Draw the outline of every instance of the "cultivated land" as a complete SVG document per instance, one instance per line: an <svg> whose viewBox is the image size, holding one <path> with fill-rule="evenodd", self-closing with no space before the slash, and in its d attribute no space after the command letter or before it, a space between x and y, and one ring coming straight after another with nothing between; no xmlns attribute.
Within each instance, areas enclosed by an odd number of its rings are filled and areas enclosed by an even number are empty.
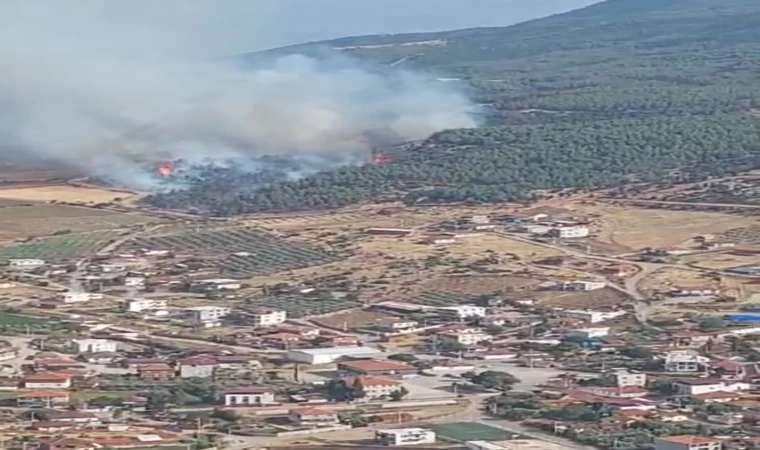
<svg viewBox="0 0 760 450"><path fill-rule="evenodd" d="M128 201L137 194L119 191L67 185L56 185L54 186L48 186L13 188L0 188L0 204L6 200L18 200L32 202L48 202L52 201L90 204L105 203L117 201Z"/></svg>

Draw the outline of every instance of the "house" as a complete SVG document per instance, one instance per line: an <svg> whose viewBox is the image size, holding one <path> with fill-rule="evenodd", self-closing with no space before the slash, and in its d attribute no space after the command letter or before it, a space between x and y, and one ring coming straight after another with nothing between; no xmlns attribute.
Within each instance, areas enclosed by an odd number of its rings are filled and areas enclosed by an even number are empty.
<svg viewBox="0 0 760 450"><path fill-rule="evenodd" d="M221 370L242 370L250 368L259 368L262 366L261 362L252 356L242 355L230 355L228 356L219 356L215 357L217 364L217 368Z"/></svg>
<svg viewBox="0 0 760 450"><path fill-rule="evenodd" d="M45 420L52 421L65 422L81 424L97 425L101 422L96 415L90 412L74 410L66 410L46 409L35 413L35 417Z"/></svg>
<svg viewBox="0 0 760 450"><path fill-rule="evenodd" d="M729 382L721 380L701 378L696 379L680 380L674 380L670 383L678 395L696 395L721 391L733 392L745 390L749 390L752 386L748 383L740 382Z"/></svg>
<svg viewBox="0 0 760 450"><path fill-rule="evenodd" d="M720 289L707 286L702 286L698 287L686 287L674 288L669 291L669 295L674 296L693 296L697 297L702 296L716 296L720 294Z"/></svg>
<svg viewBox="0 0 760 450"><path fill-rule="evenodd" d="M45 261L41 259L10 259L8 262L8 266L12 269L31 269L45 265Z"/></svg>
<svg viewBox="0 0 760 450"><path fill-rule="evenodd" d="M117 351L117 342L103 339L77 339L72 341L75 345L78 353L90 353L107 352L112 353Z"/></svg>
<svg viewBox="0 0 760 450"><path fill-rule="evenodd" d="M418 428L405 428L401 429L375 430L375 441L386 446L402 446L426 444L434 444L436 440L436 436L435 432L426 429Z"/></svg>
<svg viewBox="0 0 760 450"><path fill-rule="evenodd" d="M594 327L592 328L581 328L570 330L567 334L568 336L573 337L584 339L590 339L604 337L609 334L610 327Z"/></svg>
<svg viewBox="0 0 760 450"><path fill-rule="evenodd" d="M709 360L710 359L691 352L680 351L667 353L664 360L664 369L666 372L693 373L706 370Z"/></svg>
<svg viewBox="0 0 760 450"><path fill-rule="evenodd" d="M696 435L679 435L675 436L655 438L655 450L722 450L722 443L720 440Z"/></svg>
<svg viewBox="0 0 760 450"><path fill-rule="evenodd" d="M259 308L249 312L249 316L251 319L252 325L256 327L266 327L280 324L286 321L287 317L286 311L277 309Z"/></svg>
<svg viewBox="0 0 760 450"><path fill-rule="evenodd" d="M206 280L201 280L191 283L190 288L191 292L199 292L204 293L224 291L231 291L241 289L241 284L238 280L230 279L208 279Z"/></svg>
<svg viewBox="0 0 760 450"><path fill-rule="evenodd" d="M167 308L167 304L166 300L144 299L130 299L122 302L122 307L123 311L127 312L131 312L135 313L150 310L162 310Z"/></svg>
<svg viewBox="0 0 760 450"><path fill-rule="evenodd" d="M326 364L334 362L342 358L361 358L374 357L382 354L382 351L371 347L353 346L345 346L343 347L313 348L292 350L288 351L286 358L291 361L317 365L318 364Z"/></svg>
<svg viewBox="0 0 760 450"><path fill-rule="evenodd" d="M360 360L340 362L336 365L338 370L351 375L376 375L374 376L387 375L401 376L417 374L419 369L411 365L398 361L370 359L363 359Z"/></svg>
<svg viewBox="0 0 760 450"><path fill-rule="evenodd" d="M124 286L127 287L143 287L145 284L145 278L143 277L138 277L130 276L124 278Z"/></svg>
<svg viewBox="0 0 760 450"><path fill-rule="evenodd" d="M79 303L87 302L91 300L98 300L103 298L103 294L92 293L72 292L66 292L57 294L56 298L64 304Z"/></svg>
<svg viewBox="0 0 760 450"><path fill-rule="evenodd" d="M694 331L683 331L672 333L668 336L668 345L672 347L696 347L704 345L713 339L713 335L706 333L702 333Z"/></svg>
<svg viewBox="0 0 760 450"><path fill-rule="evenodd" d="M267 387L249 387L243 388L230 389L223 392L224 404L226 406L261 406L275 403L274 391Z"/></svg>
<svg viewBox="0 0 760 450"><path fill-rule="evenodd" d="M22 381L22 386L27 389L69 389L72 385L72 379L71 375L62 373L36 373L26 376Z"/></svg>
<svg viewBox="0 0 760 450"><path fill-rule="evenodd" d="M721 391L716 391L712 392L707 393L694 395L693 397L706 403L725 403L737 400L741 398L741 394L735 392Z"/></svg>
<svg viewBox="0 0 760 450"><path fill-rule="evenodd" d="M310 427L330 426L338 424L338 417L336 413L330 410L319 408L301 408L289 410L288 417L290 421L299 426Z"/></svg>
<svg viewBox="0 0 760 450"><path fill-rule="evenodd" d="M216 368L216 361L214 358L199 356L182 359L178 361L179 367L179 374L181 378L209 378L213 376Z"/></svg>
<svg viewBox="0 0 760 450"><path fill-rule="evenodd" d="M68 405L70 400L69 393L65 391L33 391L18 394L16 398L17 407L26 408L50 408L56 406Z"/></svg>
<svg viewBox="0 0 760 450"><path fill-rule="evenodd" d="M589 236L590 232L589 228L585 226L577 225L576 226L572 226L552 227L549 231L549 235L563 239L580 238Z"/></svg>
<svg viewBox="0 0 760 450"><path fill-rule="evenodd" d="M584 390L603 397L626 398L637 398L645 396L650 392L646 389L639 386L626 386L602 387L596 386L598 387L586 387Z"/></svg>
<svg viewBox="0 0 760 450"><path fill-rule="evenodd" d="M370 376L357 376L343 379L347 386L355 386L358 382L362 387L365 395L364 399L371 400L380 398L389 397L392 393L400 390L402 386L398 381L386 377Z"/></svg>
<svg viewBox="0 0 760 450"><path fill-rule="evenodd" d="M484 307L472 305L459 305L455 306L437 308L437 312L442 315L457 319L476 318L481 318L486 316L487 312L486 308Z"/></svg>
<svg viewBox="0 0 760 450"><path fill-rule="evenodd" d="M444 332L437 335L445 342L450 342L459 344L465 346L475 346L479 344L493 340L493 336L490 335L479 329L464 329L448 332Z"/></svg>
<svg viewBox="0 0 760 450"><path fill-rule="evenodd" d="M17 358L19 356L19 352L17 348L13 347L10 343L4 341L0 341L1 345L0 346L0 361L4 361Z"/></svg>
<svg viewBox="0 0 760 450"><path fill-rule="evenodd" d="M119 353L111 352L99 352L95 353L80 354L79 359L91 364L99 364L103 365L112 363L120 357Z"/></svg>
<svg viewBox="0 0 760 450"><path fill-rule="evenodd" d="M264 336L263 339L268 345L271 345L281 349L288 349L300 343L305 339L299 334L283 332L281 333L275 333Z"/></svg>
<svg viewBox="0 0 760 450"><path fill-rule="evenodd" d="M137 367L137 373L140 378L151 379L158 379L163 380L175 378L175 369L164 363L159 363L157 364L151 364L141 365Z"/></svg>
<svg viewBox="0 0 760 450"><path fill-rule="evenodd" d="M62 421L35 421L30 424L33 430L45 433L59 433L65 431L75 429L80 425L72 422Z"/></svg>
<svg viewBox="0 0 760 450"><path fill-rule="evenodd" d="M563 282L560 286L560 290L567 291L590 291L602 289L606 287L607 283L603 281L573 281L569 282Z"/></svg>
<svg viewBox="0 0 760 450"><path fill-rule="evenodd" d="M625 370L617 370L610 374L614 379L617 386L624 387L630 386L645 387L647 383L647 375L644 373L638 373L632 372Z"/></svg>
<svg viewBox="0 0 760 450"><path fill-rule="evenodd" d="M622 310L608 311L584 310L566 310L560 311L560 315L568 318L582 320L591 323L596 323L617 318L627 314L627 312Z"/></svg>
<svg viewBox="0 0 760 450"><path fill-rule="evenodd" d="M375 320L370 327L380 331L393 333L394 332L398 332L415 329L419 324L419 322L402 318L386 318L384 319Z"/></svg>
<svg viewBox="0 0 760 450"><path fill-rule="evenodd" d="M199 325L204 326L214 326L219 324L222 318L230 314L232 309L228 307L206 306L199 306L197 307L188 308L190 316L190 324L195 326Z"/></svg>

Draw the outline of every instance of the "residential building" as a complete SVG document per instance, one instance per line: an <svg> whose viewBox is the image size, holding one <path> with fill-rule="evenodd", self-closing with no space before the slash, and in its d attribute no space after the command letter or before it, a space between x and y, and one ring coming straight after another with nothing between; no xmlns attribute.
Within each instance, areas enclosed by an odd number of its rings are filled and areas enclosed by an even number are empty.
<svg viewBox="0 0 760 450"><path fill-rule="evenodd" d="M720 440L696 435L679 435L677 436L673 436L657 438L655 440L655 450L722 450L722 443Z"/></svg>
<svg viewBox="0 0 760 450"><path fill-rule="evenodd" d="M585 339L590 339L608 336L609 334L610 327L595 327L591 328L582 328L570 330L567 334L570 336Z"/></svg>
<svg viewBox="0 0 760 450"><path fill-rule="evenodd" d="M194 325L215 324L220 322L222 318L230 314L232 309L228 307L206 306L200 306L198 307L188 308L189 313L190 311L191 323Z"/></svg>
<svg viewBox="0 0 760 450"><path fill-rule="evenodd" d="M87 302L93 300L98 300L103 298L103 294L94 293L70 292L66 292L64 293L60 293L57 295L57 299L66 304Z"/></svg>
<svg viewBox="0 0 760 450"><path fill-rule="evenodd" d="M22 382L23 387L27 389L69 389L72 385L72 378L70 374L56 373L35 373L25 377Z"/></svg>
<svg viewBox="0 0 760 450"><path fill-rule="evenodd" d="M347 386L354 386L358 381L361 385L365 394L364 400L371 400L380 398L389 397L392 393L400 390L402 386L398 381L386 377L370 376L358 376L354 377L348 377L344 379Z"/></svg>
<svg viewBox="0 0 760 450"><path fill-rule="evenodd" d="M145 278L143 277L125 277L124 281L124 285L127 287L141 287L145 285Z"/></svg>
<svg viewBox="0 0 760 450"><path fill-rule="evenodd" d="M577 238L581 238L589 236L590 232L589 228L585 226L577 225L578 226L556 227L552 228L549 233L554 236L560 238L564 239Z"/></svg>
<svg viewBox="0 0 760 450"><path fill-rule="evenodd" d="M675 380L670 383L678 395L697 395L715 392L734 392L748 390L752 387L749 383L741 382L733 382L713 379L699 378L698 379L682 380Z"/></svg>
<svg viewBox="0 0 760 450"><path fill-rule="evenodd" d="M190 287L190 290L194 292L208 292L229 291L241 289L241 284L238 280L230 279L208 279L206 280L201 280L193 282Z"/></svg>
<svg viewBox="0 0 760 450"><path fill-rule="evenodd" d="M41 259L10 259L8 262L9 267L13 269L31 269L45 265L45 261Z"/></svg>
<svg viewBox="0 0 760 450"><path fill-rule="evenodd" d="M221 370L241 370L253 368L260 368L262 365L260 361L251 356L243 355L231 355L229 356L218 356L215 358L217 363L217 368Z"/></svg>
<svg viewBox="0 0 760 450"><path fill-rule="evenodd" d="M275 403L275 398L274 393L269 387L248 387L246 388L239 388L227 390L223 392L224 402L225 406L261 406Z"/></svg>
<svg viewBox="0 0 760 450"><path fill-rule="evenodd" d="M709 362L709 358L698 355L698 354L686 351L669 352L665 356L663 369L667 372L689 373L702 372L706 371L707 365Z"/></svg>
<svg viewBox="0 0 760 450"><path fill-rule="evenodd" d="M174 368L164 363L159 363L157 364L151 364L141 365L137 367L137 373L140 378L149 379L157 379L164 380L174 378L175 374Z"/></svg>
<svg viewBox="0 0 760 450"><path fill-rule="evenodd" d="M77 339L72 341L75 345L78 353L96 353L105 352L112 353L117 351L117 342L103 339Z"/></svg>
<svg viewBox="0 0 760 450"><path fill-rule="evenodd" d="M559 312L564 317L581 320L591 323L596 323L617 318L627 314L627 312L622 310L608 311L586 310L564 310Z"/></svg>
<svg viewBox="0 0 760 450"><path fill-rule="evenodd" d="M261 308L250 312L250 316L253 326L258 327L266 327L280 324L286 321L287 317L286 311L282 310Z"/></svg>
<svg viewBox="0 0 760 450"><path fill-rule="evenodd" d="M337 365L338 370L351 375L389 375L400 376L416 374L420 371L415 367L399 361L368 359L351 361L339 362Z"/></svg>
<svg viewBox="0 0 760 450"><path fill-rule="evenodd" d="M5 341L0 341L7 345L0 346L0 361L3 361L17 358L19 356L19 352L17 348L10 346L10 343L4 342Z"/></svg>
<svg viewBox="0 0 760 450"><path fill-rule="evenodd" d="M213 376L216 368L216 359L208 357L199 356L195 357L191 357L182 359L178 361L179 367L179 374L181 378L209 378Z"/></svg>
<svg viewBox="0 0 760 450"><path fill-rule="evenodd" d="M478 318L485 317L487 313L487 309L484 307L473 305L456 305L458 306L442 307L436 310L441 314L458 319L473 318Z"/></svg>
<svg viewBox="0 0 760 450"><path fill-rule="evenodd" d="M331 426L338 424L338 420L337 413L330 410L318 408L301 408L290 410L288 416L290 421L300 426L311 427Z"/></svg>
<svg viewBox="0 0 760 450"><path fill-rule="evenodd" d="M644 373L638 373L632 372L625 370L618 370L611 373L611 375L615 380L617 386L623 387L630 386L645 387L647 384L647 375Z"/></svg>
<svg viewBox="0 0 760 450"><path fill-rule="evenodd" d="M32 392L27 392L19 394L16 398L17 407L26 408L50 408L58 406L68 405L70 400L68 392L62 391L36 391Z"/></svg>
<svg viewBox="0 0 760 450"><path fill-rule="evenodd" d="M561 290L566 291L591 291L605 288L607 284L603 281L572 281L570 282L563 282L560 286Z"/></svg>
<svg viewBox="0 0 760 450"><path fill-rule="evenodd" d="M288 360L298 362L317 365L332 363L340 359L349 357L356 358L376 357L382 354L382 351L371 347L353 346L339 347L317 348L289 350L286 356Z"/></svg>
<svg viewBox="0 0 760 450"><path fill-rule="evenodd" d="M445 342L452 342L466 346L475 346L479 344L493 340L493 336L490 335L481 330L477 329L472 330L468 329L454 331L441 333L438 336Z"/></svg>
<svg viewBox="0 0 760 450"><path fill-rule="evenodd" d="M144 311L153 310L161 310L167 308L167 304L166 300L146 299L130 299L122 302L122 309L126 312L132 312L136 313Z"/></svg>
<svg viewBox="0 0 760 450"><path fill-rule="evenodd" d="M418 428L404 428L400 429L376 430L375 435L375 441L387 446L402 446L426 444L434 444L436 440L436 436L435 432L426 429Z"/></svg>
<svg viewBox="0 0 760 450"><path fill-rule="evenodd" d="M386 332L399 332L401 331L414 329L420 324L417 321L400 318L386 318L388 319L377 320L371 324L371 328Z"/></svg>

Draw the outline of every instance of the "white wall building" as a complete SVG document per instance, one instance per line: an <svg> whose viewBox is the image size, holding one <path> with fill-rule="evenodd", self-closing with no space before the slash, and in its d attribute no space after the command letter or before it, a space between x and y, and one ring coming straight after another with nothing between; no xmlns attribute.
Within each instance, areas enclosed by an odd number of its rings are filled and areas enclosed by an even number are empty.
<svg viewBox="0 0 760 450"><path fill-rule="evenodd" d="M699 355L694 352L677 351L665 354L664 369L667 372L690 373L706 371L707 365L710 361L709 358Z"/></svg>
<svg viewBox="0 0 760 450"><path fill-rule="evenodd" d="M484 307L473 305L459 305L455 306L437 308L439 312L445 315L452 316L456 318L461 319L473 317L485 317L487 313L487 309Z"/></svg>
<svg viewBox="0 0 760 450"><path fill-rule="evenodd" d="M226 307L208 306L198 306L200 307L187 308L191 315L191 322L194 324L200 324L217 323L224 317L231 313L231 308Z"/></svg>
<svg viewBox="0 0 760 450"><path fill-rule="evenodd" d="M123 302L122 307L124 311L129 312L139 312L151 310L161 310L167 308L167 304L166 300L144 299L130 299Z"/></svg>
<svg viewBox="0 0 760 450"><path fill-rule="evenodd" d="M565 310L560 312L561 315L565 317L581 320L591 323L597 323L616 318L627 314L627 312L622 310L612 311L579 310Z"/></svg>
<svg viewBox="0 0 760 450"><path fill-rule="evenodd" d="M722 450L722 441L716 439L695 435L676 435L678 436L673 436L658 438L655 439L655 450Z"/></svg>
<svg viewBox="0 0 760 450"><path fill-rule="evenodd" d="M609 335L610 327L592 327L586 328L575 329L568 332L568 336L577 337L584 339L590 339L594 338L607 336Z"/></svg>
<svg viewBox="0 0 760 450"><path fill-rule="evenodd" d="M400 429L376 430L375 435L375 441L387 446L402 446L426 444L434 444L436 440L436 436L435 432L426 429L418 428L404 428Z"/></svg>
<svg viewBox="0 0 760 450"><path fill-rule="evenodd" d="M45 261L41 259L10 259L8 262L9 267L17 269L22 269L39 267L45 265Z"/></svg>
<svg viewBox="0 0 760 450"><path fill-rule="evenodd" d="M442 333L439 336L445 341L455 342L462 345L471 346L490 341L494 338L490 335L480 330L460 330L458 331Z"/></svg>
<svg viewBox="0 0 760 450"><path fill-rule="evenodd" d="M286 321L287 317L286 311L274 309L259 309L251 312L250 317L254 326L259 327L273 326L274 325L280 324Z"/></svg>
<svg viewBox="0 0 760 450"><path fill-rule="evenodd" d="M591 291L605 288L607 284L603 281L572 281L570 282L565 282L560 286L561 290L568 291Z"/></svg>
<svg viewBox="0 0 760 450"><path fill-rule="evenodd" d="M75 303L80 303L87 302L91 300L98 300L103 298L103 294L91 293L82 293L67 292L63 293L59 293L56 298L66 304Z"/></svg>
<svg viewBox="0 0 760 450"><path fill-rule="evenodd" d="M250 388L239 388L228 390L223 393L225 406L261 406L275 403L275 397L273 391L263 387L254 387Z"/></svg>
<svg viewBox="0 0 760 450"><path fill-rule="evenodd" d="M141 287L145 285L145 278L143 277L125 277L124 281L124 285L127 287Z"/></svg>
<svg viewBox="0 0 760 450"><path fill-rule="evenodd" d="M315 365L332 363L343 357L376 357L382 354L382 351L371 347L351 346L343 347L314 348L310 349L296 349L288 351L286 356L289 361L301 362Z"/></svg>
<svg viewBox="0 0 760 450"><path fill-rule="evenodd" d="M78 353L90 353L107 352L111 353L117 351L117 342L103 339L78 339L71 341L76 345Z"/></svg>
<svg viewBox="0 0 760 450"><path fill-rule="evenodd" d="M647 377L645 373L638 373L630 372L626 370L619 370L611 374L616 382L617 386L622 387L632 386L641 387L646 387L647 381Z"/></svg>
<svg viewBox="0 0 760 450"><path fill-rule="evenodd" d="M554 229L558 237L563 239L568 238L580 238L589 236L590 232L589 228L585 226L571 226L569 227L560 227Z"/></svg>

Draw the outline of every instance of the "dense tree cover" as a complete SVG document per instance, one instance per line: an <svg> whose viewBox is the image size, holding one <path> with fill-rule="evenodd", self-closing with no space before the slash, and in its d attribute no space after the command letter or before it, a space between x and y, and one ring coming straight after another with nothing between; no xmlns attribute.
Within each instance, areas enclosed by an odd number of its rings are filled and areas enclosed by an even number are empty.
<svg viewBox="0 0 760 450"><path fill-rule="evenodd" d="M390 165L342 167L311 174L297 181L273 181L258 189L250 189L251 177L210 176L195 180L190 188L151 196L146 203L159 207L190 209L220 215L268 211L333 208L372 200L401 199L411 204L419 202L496 202L528 199L534 190L610 186L633 179L667 180L672 169L685 168L686 179L701 179L738 170L735 161L743 162L742 168L752 167L760 153L759 131L760 87L756 73L760 63L760 2L753 0L610 0L581 10L508 27L471 29L448 32L349 38L276 50L282 52L312 52L322 47L344 48L345 53L374 62L391 63L407 57L400 66L424 70L441 77L458 78L450 86L466 88L483 107L487 125L479 129L447 131L437 134ZM426 41L419 45L392 45Z"/></svg>
<svg viewBox="0 0 760 450"><path fill-rule="evenodd" d="M448 131L434 136L421 147L409 153L398 162L380 166L354 166L325 171L294 181L274 184L252 193L242 193L224 189L231 181L211 179L186 190L154 195L149 201L155 206L173 208L193 208L221 215L266 211L338 207L379 198L403 198L407 203L430 202L497 202L524 199L533 190L578 187L596 187L611 186L633 178L644 180L662 180L672 176L670 169L687 167L687 179L702 179L709 175L725 175L735 169L730 161L743 161L751 157L760 157L760 120L743 115L720 115L618 120L589 124L519 125Z"/></svg>

